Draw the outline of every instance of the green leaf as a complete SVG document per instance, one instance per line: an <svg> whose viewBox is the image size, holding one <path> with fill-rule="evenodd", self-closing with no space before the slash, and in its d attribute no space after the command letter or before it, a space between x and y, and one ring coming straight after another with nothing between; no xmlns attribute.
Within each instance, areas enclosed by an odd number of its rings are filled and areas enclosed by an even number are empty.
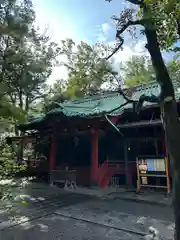
<svg viewBox="0 0 180 240"><path fill-rule="evenodd" d="M137 14L138 17L141 17L143 12L143 8L140 8Z"/></svg>

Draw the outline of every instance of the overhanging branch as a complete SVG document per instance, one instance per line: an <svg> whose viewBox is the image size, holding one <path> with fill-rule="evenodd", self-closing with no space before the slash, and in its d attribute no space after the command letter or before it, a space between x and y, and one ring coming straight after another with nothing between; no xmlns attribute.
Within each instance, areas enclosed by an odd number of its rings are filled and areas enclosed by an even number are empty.
<svg viewBox="0 0 180 240"><path fill-rule="evenodd" d="M178 20L177 23L177 31L180 38L180 20Z"/></svg>
<svg viewBox="0 0 180 240"><path fill-rule="evenodd" d="M119 80L116 76L112 71L108 71L116 80L118 84L118 92L121 93L119 94L123 96L123 97L127 102L128 103L134 103L134 101L127 96L125 92L121 89L121 87L119 83Z"/></svg>
<svg viewBox="0 0 180 240"><path fill-rule="evenodd" d="M108 111L108 115L112 114L112 113L121 108L122 108L128 104L131 103L133 107L134 110L135 108L135 112L138 113L140 112L143 106L144 102L147 102L160 104L160 99L159 95L158 97L154 95L149 96L143 95L141 95L139 99L139 101L133 100L128 98L128 100L126 102L115 108L109 112Z"/></svg>
<svg viewBox="0 0 180 240"><path fill-rule="evenodd" d="M143 106L144 102L156 103L159 104L160 102L160 98L159 96L151 95L149 96L145 95L141 95L139 99L139 101L134 100L128 97L126 93L122 90L120 86L119 86L118 90L119 94L123 96L123 97L126 101L126 102L115 108L108 113L108 115L112 114L112 113L121 108L127 105L127 104L131 104L133 105L133 109L135 109L135 112L139 113ZM114 72L109 71L109 72L117 81L119 84L119 78L118 80L116 74L112 73Z"/></svg>
<svg viewBox="0 0 180 240"><path fill-rule="evenodd" d="M144 2L144 0L126 0L129 2L133 4L141 6Z"/></svg>
<svg viewBox="0 0 180 240"><path fill-rule="evenodd" d="M138 102L137 103L136 108L136 112L139 113L143 106L144 102L157 103L159 104L160 102L160 98L154 95L148 96L144 95L140 95L142 96L140 97Z"/></svg>
<svg viewBox="0 0 180 240"><path fill-rule="evenodd" d="M136 5L140 5L141 6L144 2L144 0L126 0L129 2ZM113 0L107 0L105 1L111 2Z"/></svg>
<svg viewBox="0 0 180 240"><path fill-rule="evenodd" d="M36 96L29 100L30 105L33 101L34 101L38 99L40 99L45 97L49 94L44 94Z"/></svg>
<svg viewBox="0 0 180 240"><path fill-rule="evenodd" d="M124 24L120 30L117 30L116 34L116 38L119 42L118 46L114 49L114 50L109 56L105 58L107 60L113 56L122 46L124 42L124 40L121 35L128 27L138 25L144 25L144 21L142 20L137 20L135 21L129 21L125 24ZM116 20L118 21L117 17Z"/></svg>
<svg viewBox="0 0 180 240"><path fill-rule="evenodd" d="M117 110L118 110L129 103L125 102L124 104L120 105L112 110L108 112L107 116L108 115L109 115L116 111Z"/></svg>

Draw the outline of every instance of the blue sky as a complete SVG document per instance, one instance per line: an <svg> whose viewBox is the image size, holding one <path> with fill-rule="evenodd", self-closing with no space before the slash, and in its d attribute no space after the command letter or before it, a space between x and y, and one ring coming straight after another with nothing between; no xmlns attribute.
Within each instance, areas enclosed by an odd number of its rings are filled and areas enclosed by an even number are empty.
<svg viewBox="0 0 180 240"><path fill-rule="evenodd" d="M111 24L111 16L114 14L119 14L124 6L120 0L115 0L109 3L104 0L53 0L49 1L39 0L34 0L33 2L36 10L37 19L40 24L49 24L50 29L55 27L53 30L58 31L58 33L53 31L53 35L62 35L62 37L70 36L74 39L78 40L87 39L91 40L93 43L97 41L100 34L103 34L101 26L106 23ZM115 29L111 28L110 27L107 41L114 40Z"/></svg>
<svg viewBox="0 0 180 240"><path fill-rule="evenodd" d="M48 33L52 38L53 41L60 43L61 40L67 38L71 38L78 43L80 41L85 41L89 43L89 44L93 44L99 41L112 44L115 40L115 27L113 24L111 19L112 15L119 15L123 8L130 4L124 0L114 0L110 3L103 0L52 0L48 1L42 0L33 0L34 5L36 13L36 20L37 24L43 32L44 28L48 28ZM127 38L124 46L124 50L119 52L115 57L116 64L125 61L134 54L137 55L147 55L145 48L144 50L145 39L140 39L132 41L132 38ZM62 77L65 78L67 77L67 70L62 67L55 67L51 76L48 83L52 83L53 81ZM165 58L169 58L169 54L165 54Z"/></svg>
<svg viewBox="0 0 180 240"><path fill-rule="evenodd" d="M113 44L115 41L115 36L116 30L114 25L111 19L112 15L119 15L122 10L128 3L124 0L114 0L110 3L103 0L53 0L49 1L41 0L33 0L34 5L36 13L36 20L37 24L43 32L44 28L48 28L48 33L52 38L53 41L60 43L61 40L67 38L71 38L78 43L80 41L85 41L89 43L89 44L93 44L99 41L106 43ZM132 45L128 40L124 46L124 50L118 53L115 57L115 63L117 66L119 62L127 60L131 55L141 52L144 45L143 39L142 41L139 41ZM49 81L50 84L55 80L61 78L67 78L67 69L60 67L55 67Z"/></svg>

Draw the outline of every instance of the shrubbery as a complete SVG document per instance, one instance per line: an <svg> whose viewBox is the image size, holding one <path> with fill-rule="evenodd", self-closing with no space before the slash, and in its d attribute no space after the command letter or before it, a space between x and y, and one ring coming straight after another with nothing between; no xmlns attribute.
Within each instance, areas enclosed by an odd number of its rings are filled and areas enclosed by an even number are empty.
<svg viewBox="0 0 180 240"><path fill-rule="evenodd" d="M15 185L17 181L13 181L13 180L17 173L18 173L25 170L26 168L26 166L17 162L17 158L16 154L13 150L11 146L7 145L5 142L1 142L0 145L0 197L1 199L8 195L9 197L11 191L9 191L10 186Z"/></svg>

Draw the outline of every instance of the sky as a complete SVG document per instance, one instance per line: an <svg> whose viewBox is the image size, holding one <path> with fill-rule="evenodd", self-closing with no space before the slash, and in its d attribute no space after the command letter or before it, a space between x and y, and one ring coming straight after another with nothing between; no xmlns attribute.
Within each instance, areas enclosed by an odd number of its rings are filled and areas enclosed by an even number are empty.
<svg viewBox="0 0 180 240"><path fill-rule="evenodd" d="M36 23L40 28L41 32L42 31L47 28L48 29L47 34L51 35L51 40L60 43L61 40L68 38L72 38L76 42L85 41L90 44L96 43L100 41L109 44L115 43L115 36L116 30L111 18L114 14L115 15L119 16L120 13L129 3L124 0L114 0L110 3L103 0L53 0L49 1L45 0L33 0L33 4L36 12ZM146 55L148 54L144 47L145 39L141 38L141 39L132 40L130 37L126 36L126 40L124 46L123 51L119 51L115 56L115 64L116 66L121 62L127 61L129 57L133 55ZM67 77L67 69L64 67L54 67L51 75L48 81L51 84L58 79Z"/></svg>

